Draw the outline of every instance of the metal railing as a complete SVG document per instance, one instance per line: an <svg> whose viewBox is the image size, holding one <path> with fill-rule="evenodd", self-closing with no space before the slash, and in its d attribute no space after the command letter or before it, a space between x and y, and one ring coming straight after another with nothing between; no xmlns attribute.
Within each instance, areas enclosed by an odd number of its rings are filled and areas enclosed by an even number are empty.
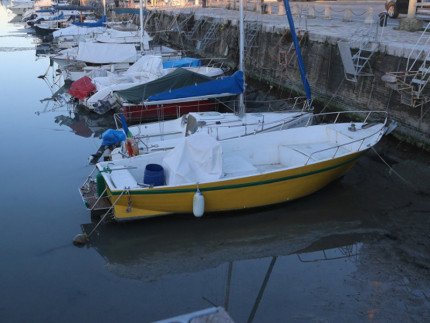
<svg viewBox="0 0 430 323"><path fill-rule="evenodd" d="M336 124L342 114L350 114L365 113L366 115L362 123L366 124L368 120L370 120L372 115L376 114L380 114L384 116L384 122L380 122L385 126L387 123L388 117L388 113L384 111L344 111L340 112L333 112L325 113L309 116L305 116L308 120L308 124L305 126L309 126L310 119L319 117L333 115L335 118L332 124ZM302 153L309 158L307 160L305 164L306 166L314 155L321 153L326 151L335 150L335 151L331 159L335 158L340 148L345 146L352 145L356 143L361 143L357 147L356 152L360 151L363 144L366 140L378 134L378 132L381 137L384 133L384 127L382 127L370 135L365 137L342 144L312 152L310 155Z"/></svg>
<svg viewBox="0 0 430 323"><path fill-rule="evenodd" d="M143 104L131 105L123 104L123 112L127 122L131 124L139 124L151 121L165 121L166 114L162 110L167 108L175 110L174 115L170 115L170 118L178 118L184 114L189 113L184 108L184 104L175 103L163 105L161 104L157 105L155 100L153 106L144 106ZM309 104L305 97L297 97L289 99L283 99L259 101L246 100L246 106L258 106L258 111L253 109L251 110L256 113L260 112L277 111L281 112L293 110L300 111L309 111ZM216 105L215 110L223 108L224 109L235 113L238 106L238 100L224 100L212 98L210 102L205 102L202 100L194 104L193 108L197 109L193 112L207 111L210 106ZM117 129L122 128L121 118L120 117L121 113L114 113L114 119ZM128 106L141 107L141 110L131 111L127 111L124 108ZM145 118L145 112L148 113L153 112L153 117L149 119ZM262 108L261 105L265 105Z"/></svg>
<svg viewBox="0 0 430 323"><path fill-rule="evenodd" d="M267 122L263 118L256 122L244 124L237 124L237 121L224 121L223 123L205 124L205 131L214 134L218 140L226 140L232 138L248 136L263 132L268 132L272 130L282 130L286 128L307 127L314 125L316 119L318 124L333 124L349 122L361 122L371 127L373 122L376 120L385 126L387 124L388 114L386 111L341 111L339 112L330 112L315 114L304 113L294 118L287 116L283 119L279 119L275 121ZM350 145L359 143L358 147L355 151L359 151L365 141L379 133L382 137L384 128L383 126L373 133L365 137L342 144L312 152L310 155L302 152L301 153L308 157L305 164L306 166L314 155L327 151L335 150L331 158L335 158L341 148ZM145 144L139 139L180 134L179 132L168 132L154 135L139 135L134 137L144 144L147 151L157 146L150 147ZM226 138L220 138L220 131L227 128L231 129L240 127L245 129L240 134L236 133ZM121 121L120 117L117 113L115 116L115 122L118 129ZM332 122L326 122L326 118L331 118ZM349 121L344 121L346 115L349 117ZM298 102L295 97L295 106Z"/></svg>
<svg viewBox="0 0 430 323"><path fill-rule="evenodd" d="M323 118L333 116L334 118L333 124L336 124L342 116L351 116L349 121L340 120L343 122L348 122L352 121L365 123L369 120L373 121L375 119L375 115L380 115L384 117L382 123L386 124L388 119L388 112L384 111L372 111L358 110L356 111L348 111L328 112L304 116L304 118L308 118L308 122L306 126L312 125L312 119ZM359 115L365 115L360 119Z"/></svg>
<svg viewBox="0 0 430 323"><path fill-rule="evenodd" d="M415 67L417 69L415 66L420 59L422 59L422 55L425 54L425 58L424 59L428 57L429 55L427 51L426 50L428 44L430 40L430 38L427 34L427 32L430 26L430 23L428 23L410 52L407 59L406 68L407 72L405 73L404 80L405 82L408 73L415 73L412 71ZM415 59L411 58L414 54L416 55ZM418 53L415 52L418 50Z"/></svg>

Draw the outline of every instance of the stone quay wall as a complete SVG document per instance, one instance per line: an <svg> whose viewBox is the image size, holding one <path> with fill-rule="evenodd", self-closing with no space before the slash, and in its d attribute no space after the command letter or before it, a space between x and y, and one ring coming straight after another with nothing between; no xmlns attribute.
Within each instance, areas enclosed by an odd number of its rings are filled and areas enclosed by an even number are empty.
<svg viewBox="0 0 430 323"><path fill-rule="evenodd" d="M380 78L388 72L397 72L405 69L410 51L420 34L397 31L393 28L380 28L373 11L365 10L354 19L354 11L344 10L339 20L331 19L330 10L320 8L321 19L310 19L309 12L318 14L318 10L302 9L308 4L303 4L301 9L296 5L293 10L296 28L301 45L301 50L309 83L311 87L314 101L319 110L329 111L350 110L388 111L391 119L397 121L398 126L394 134L397 138L425 149L430 149L430 116L428 104L414 108L401 104L399 93L386 85ZM212 1L220 8L188 8L188 10L162 7L151 8L146 27L155 39L188 51L190 55L213 58L222 58L235 69L239 59L239 14L232 2ZM287 20L279 3L272 2L274 10L258 6L259 2L254 1L247 4L245 15L245 37L248 44L245 49L245 67L247 83L270 87L282 93L292 92L296 95L305 95L297 64L297 60ZM372 76L360 76L355 83L345 79L344 69L337 43L338 40L351 40L351 33L361 33L376 29L374 40L379 44L370 61ZM217 31L208 38L208 31L215 23ZM345 21L345 16L351 19ZM211 2L207 1L208 7Z"/></svg>

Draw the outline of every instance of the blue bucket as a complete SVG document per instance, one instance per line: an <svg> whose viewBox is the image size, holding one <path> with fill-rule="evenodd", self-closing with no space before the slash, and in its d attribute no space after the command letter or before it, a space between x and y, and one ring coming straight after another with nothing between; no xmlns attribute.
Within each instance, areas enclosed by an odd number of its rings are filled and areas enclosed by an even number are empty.
<svg viewBox="0 0 430 323"><path fill-rule="evenodd" d="M147 164L144 173L144 184L156 186L159 186L164 185L164 170L162 166L157 164Z"/></svg>

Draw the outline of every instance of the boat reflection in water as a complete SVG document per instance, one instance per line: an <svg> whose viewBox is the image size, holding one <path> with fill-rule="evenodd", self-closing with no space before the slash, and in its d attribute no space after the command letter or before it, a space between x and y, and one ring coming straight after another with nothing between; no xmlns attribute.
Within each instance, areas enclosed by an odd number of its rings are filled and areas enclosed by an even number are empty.
<svg viewBox="0 0 430 323"><path fill-rule="evenodd" d="M236 215L208 216L200 220L180 215L169 218L155 218L133 223L104 223L91 235L87 246L96 250L106 260L108 269L118 275L141 280L157 280L166 275L197 272L237 261L254 260L273 257L298 258L297 263L310 261L336 259L357 256L363 240L375 234L371 229L360 229L360 233L351 233L350 229L356 227L359 220L344 215L337 217L318 213L312 210L297 211L293 202L291 206L282 206L258 212ZM96 222L82 225L83 232L89 234L96 224ZM280 214L285 212L294 213L290 215ZM348 233L342 234L347 229Z"/></svg>
<svg viewBox="0 0 430 323"><path fill-rule="evenodd" d="M295 252L300 262L313 262L351 258L350 261L354 261L358 260L359 253L362 246L362 242L358 242L363 240L363 234L351 233L353 234L339 235L332 235L319 239L303 249L299 250Z"/></svg>
<svg viewBox="0 0 430 323"><path fill-rule="evenodd" d="M185 216L166 218L154 218L139 222L127 223L109 223L99 226L89 239L87 247L95 249L105 260L107 270L120 277L138 280L174 291L175 296L194 303L192 308L205 308L205 301L217 306L223 306L235 321L259 321L261 313L288 317L304 309L295 309L298 298L308 298L308 302L320 302L319 289L328 290L324 299L335 301L339 289L349 289L339 284L344 280L342 275L349 275L357 270L358 254L364 242L379 234L371 228L362 228L360 214L336 212L336 206L330 216L318 207L318 200L312 204L292 203L286 206L263 210L245 214L233 214L225 216L208 216L199 220ZM83 231L88 234L94 229L95 223L82 224ZM283 302L282 308L272 309L273 304ZM312 314L317 315L321 308L316 307ZM188 287L178 291L176 285ZM181 308L175 309L179 313L186 311ZM276 321L277 317L271 317L269 321Z"/></svg>
<svg viewBox="0 0 430 323"><path fill-rule="evenodd" d="M94 137L100 137L105 130L115 127L114 119L112 113L107 113L103 116L97 115L78 105L70 103L70 98L65 94L70 88L72 81L68 80L62 80L61 74L56 74L55 68L55 64L50 64L44 75L40 75L39 78L43 80L51 91L51 96L41 99L40 101L45 103L44 110L35 112L38 115L48 112L59 111L64 111L64 114L55 117L55 122L61 126L64 125L70 127L71 129L76 135L87 138Z"/></svg>
<svg viewBox="0 0 430 323"><path fill-rule="evenodd" d="M90 112L86 111L79 107L74 107L73 112L71 112L67 115L60 115L55 117L55 123L61 125L69 126L76 135L88 138L93 136L94 137L101 137L102 133L108 129L114 127L114 120L112 114L107 114L103 116L96 115Z"/></svg>

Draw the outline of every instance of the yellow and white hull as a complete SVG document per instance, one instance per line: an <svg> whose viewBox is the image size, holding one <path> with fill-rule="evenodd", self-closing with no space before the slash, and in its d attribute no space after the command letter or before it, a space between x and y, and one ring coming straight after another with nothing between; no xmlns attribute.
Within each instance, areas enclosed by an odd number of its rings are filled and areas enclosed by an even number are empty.
<svg viewBox="0 0 430 323"><path fill-rule="evenodd" d="M202 213L238 210L265 206L285 202L303 197L317 191L348 172L355 163L360 155L378 143L386 130L386 122L382 123L341 123L314 125L252 135L221 141L217 141L209 135L202 133L183 138L174 149L153 152L131 158L97 164L97 168L102 176L102 181L96 183L105 185L107 193L116 220L128 220L177 213L193 213L200 217ZM152 166L156 166L162 175L162 180L155 183L146 180L147 171L153 172ZM195 194L199 190L203 196Z"/></svg>
<svg viewBox="0 0 430 323"><path fill-rule="evenodd" d="M200 184L199 188L204 197L205 203L205 212L215 212L244 209L265 206L284 202L303 197L317 191L348 172L355 163L362 151L350 155L293 169L283 170L260 175L251 176L216 182ZM197 184L172 187L163 187L148 189L132 190L125 193L117 200L123 190L109 190L108 194L112 204L116 201L114 209L114 215L117 220L128 220L173 213L193 213L193 197L197 189Z"/></svg>

